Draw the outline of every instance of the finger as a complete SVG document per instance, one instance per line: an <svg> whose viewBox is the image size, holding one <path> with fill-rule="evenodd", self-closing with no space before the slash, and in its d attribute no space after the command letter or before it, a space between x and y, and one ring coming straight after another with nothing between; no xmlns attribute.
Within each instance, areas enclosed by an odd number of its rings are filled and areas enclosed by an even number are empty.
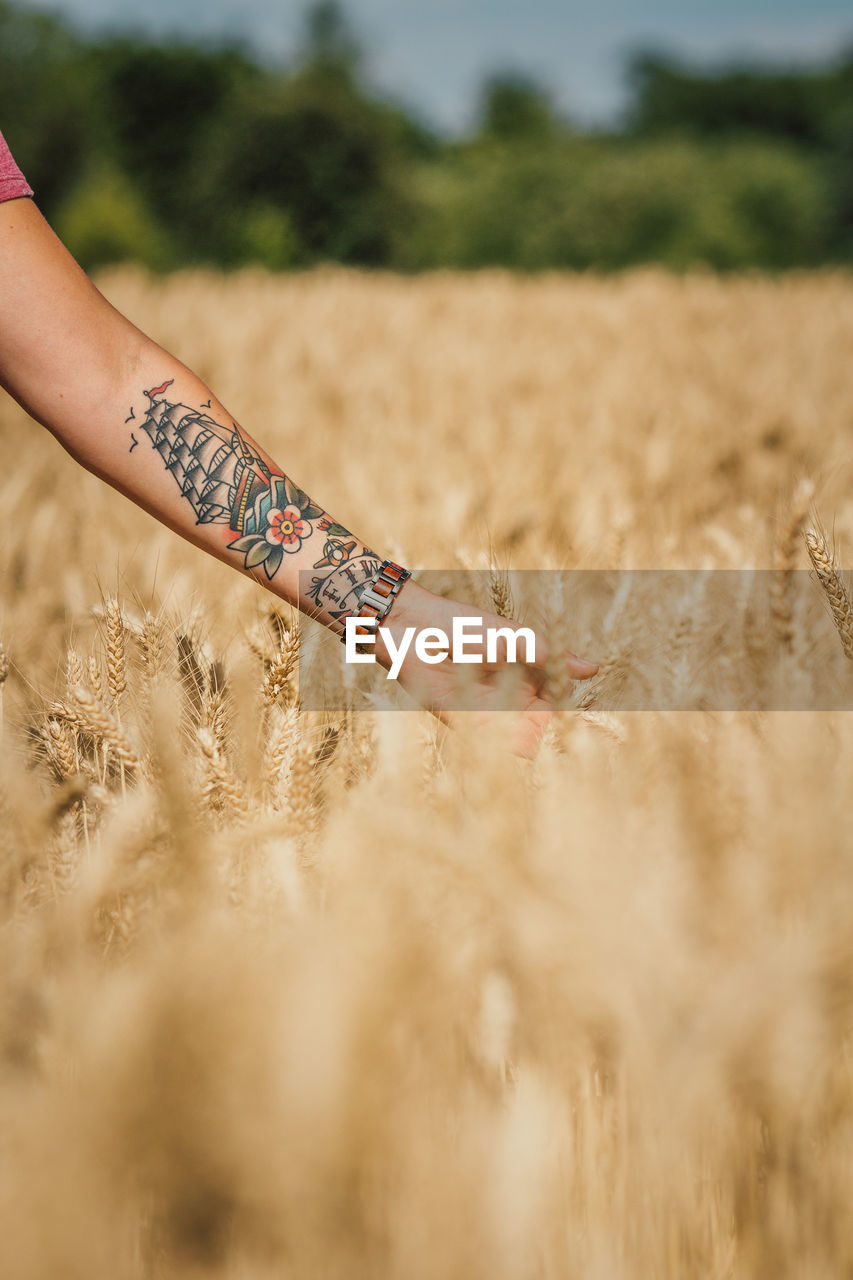
<svg viewBox="0 0 853 1280"><path fill-rule="evenodd" d="M541 700L536 700L516 723L513 736L513 749L515 754L523 758L532 759L537 753L548 725L553 715L553 709Z"/></svg>
<svg viewBox="0 0 853 1280"><path fill-rule="evenodd" d="M565 660L569 672L574 679L588 679L595 675L600 669L599 664L582 658L570 651L566 651ZM526 664L529 670L539 672L547 669L549 654L548 646L542 637L537 634L535 647L536 651L535 662Z"/></svg>
<svg viewBox="0 0 853 1280"><path fill-rule="evenodd" d="M588 679L595 675L599 670L599 664L583 659L572 653L567 653L566 658L567 666L570 673L575 679Z"/></svg>

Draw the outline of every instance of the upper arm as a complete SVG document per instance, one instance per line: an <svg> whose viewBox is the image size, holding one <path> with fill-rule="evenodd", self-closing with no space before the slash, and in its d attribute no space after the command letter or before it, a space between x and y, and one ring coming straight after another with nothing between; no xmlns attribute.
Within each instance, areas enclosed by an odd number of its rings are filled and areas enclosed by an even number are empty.
<svg viewBox="0 0 853 1280"><path fill-rule="evenodd" d="M104 298L59 240L30 197L0 202L0 382L31 414L61 437L74 434L76 422L119 381L138 354L144 336Z"/></svg>

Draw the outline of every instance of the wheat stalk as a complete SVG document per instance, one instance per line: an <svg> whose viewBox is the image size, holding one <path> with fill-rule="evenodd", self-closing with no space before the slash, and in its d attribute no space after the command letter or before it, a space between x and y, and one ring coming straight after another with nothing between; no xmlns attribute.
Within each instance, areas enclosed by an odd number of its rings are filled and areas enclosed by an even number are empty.
<svg viewBox="0 0 853 1280"><path fill-rule="evenodd" d="M816 528L809 528L805 535L806 546L813 566L828 603L846 657L853 659L853 607L848 590L840 575L833 553L830 549L823 533Z"/></svg>
<svg viewBox="0 0 853 1280"><path fill-rule="evenodd" d="M107 630L107 661L108 683L113 702L117 703L121 695L126 689L126 630L120 607L116 599L109 599L105 606Z"/></svg>
<svg viewBox="0 0 853 1280"><path fill-rule="evenodd" d="M264 787L271 799L275 800L285 766L289 762L299 737L299 713L295 707L287 707L283 712L264 754Z"/></svg>
<svg viewBox="0 0 853 1280"><path fill-rule="evenodd" d="M793 587L796 569L797 548L814 494L814 487L811 480L805 479L798 484L793 496L791 508L776 550L770 593L770 604L774 630L781 644L790 651L793 646L794 629L793 604Z"/></svg>
<svg viewBox="0 0 853 1280"><path fill-rule="evenodd" d="M94 695L98 701L101 701L103 696L103 684L101 666L100 661L94 655L89 658L88 663L89 683Z"/></svg>
<svg viewBox="0 0 853 1280"><path fill-rule="evenodd" d="M142 625L139 641L145 667L150 675L155 676L160 673L163 663L166 644L163 624L160 618L153 616L150 612L146 612Z"/></svg>
<svg viewBox="0 0 853 1280"><path fill-rule="evenodd" d="M117 719L109 713L90 691L82 687L74 689L72 698L65 702L60 701L52 704L51 713L54 717L92 735L95 739L99 739L112 751L120 765L132 770L138 770L142 766L139 757L127 738Z"/></svg>
<svg viewBox="0 0 853 1280"><path fill-rule="evenodd" d="M177 636L178 663L181 681L194 719L199 722L204 718L204 702L208 688L208 680L202 664L203 657L198 651L198 636L199 628L197 615L193 615L187 630Z"/></svg>
<svg viewBox="0 0 853 1280"><path fill-rule="evenodd" d="M82 662L73 647L68 647L66 655L66 685L69 696L73 696L79 688L83 687L85 683L85 675Z"/></svg>
<svg viewBox="0 0 853 1280"><path fill-rule="evenodd" d="M285 632L278 648L266 668L263 681L262 692L265 703L270 706L281 700L286 704L290 703L294 696L292 676L297 661L299 642L298 628L294 627Z"/></svg>
<svg viewBox="0 0 853 1280"><path fill-rule="evenodd" d="M319 782L316 761L316 752L304 735L295 745L290 754L290 766L286 790L286 808L291 821L293 833L302 845L317 826L317 802L319 798Z"/></svg>
<svg viewBox="0 0 853 1280"><path fill-rule="evenodd" d="M195 732L202 751L207 779L204 789L204 797L208 802L215 801L226 802L239 816L245 816L249 810L248 799L230 769L219 748L213 730L201 725Z"/></svg>
<svg viewBox="0 0 853 1280"><path fill-rule="evenodd" d="M514 618L515 606L507 572L491 569L489 579L489 595L495 611L499 616L509 619Z"/></svg>
<svg viewBox="0 0 853 1280"><path fill-rule="evenodd" d="M217 750L221 753L225 752L227 721L225 702L225 691L220 687L213 687L206 690L203 700L202 711L202 727L208 728L213 735Z"/></svg>
<svg viewBox="0 0 853 1280"><path fill-rule="evenodd" d="M64 780L77 774L78 770L75 753L70 744L65 730L59 720L50 717L41 731L41 736L46 748L47 754L60 780Z"/></svg>

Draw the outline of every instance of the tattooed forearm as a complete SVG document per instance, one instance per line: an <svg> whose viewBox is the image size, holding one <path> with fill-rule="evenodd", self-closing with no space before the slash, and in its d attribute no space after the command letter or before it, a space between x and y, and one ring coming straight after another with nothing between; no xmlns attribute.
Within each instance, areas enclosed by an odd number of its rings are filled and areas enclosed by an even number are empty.
<svg viewBox="0 0 853 1280"><path fill-rule="evenodd" d="M381 561L378 556L329 515L285 475L269 465L235 422L225 426L204 410L211 408L211 401L198 408L183 403L171 390L173 379L145 392L146 408L140 424L193 511L197 525L222 524L230 536L225 545L239 557L245 570L262 569L270 581L288 556L304 556L298 567L314 569L305 605L332 622L340 622L357 608L364 585L375 575Z"/></svg>
<svg viewBox="0 0 853 1280"><path fill-rule="evenodd" d="M341 621L356 612L365 584L374 577L380 566L380 557L362 546L360 552L354 555L348 553L346 562L339 566L335 565L330 571L318 573L312 576L308 599L321 611L335 621ZM324 569L324 560L314 564L314 569ZM330 539L326 545L334 544L337 539Z"/></svg>

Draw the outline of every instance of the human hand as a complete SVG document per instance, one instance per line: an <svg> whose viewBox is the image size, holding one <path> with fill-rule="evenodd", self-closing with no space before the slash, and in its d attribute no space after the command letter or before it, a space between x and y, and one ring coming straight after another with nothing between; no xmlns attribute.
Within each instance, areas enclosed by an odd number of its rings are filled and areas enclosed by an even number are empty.
<svg viewBox="0 0 853 1280"><path fill-rule="evenodd" d="M454 726L462 712L473 713L479 725L489 724L497 711L513 712L512 739L514 752L527 758L534 754L554 709L545 685L545 665L549 656L544 638L536 633L533 661L522 661L528 656L523 635L517 645L518 661L510 662L506 637L498 637L494 655L488 661L484 644L468 635L465 648L467 654L482 656L483 661L471 665L455 663L449 657L434 665L419 658L411 636L404 657L400 657L407 630L414 628L414 635L437 629L452 637L454 618L478 619L481 625L471 629L484 635L490 628L522 632L522 624L468 604L440 597L410 579L401 590L378 634L375 647L377 661L388 670L394 669L401 686L444 723ZM596 674L599 666L570 653L566 655L567 672L575 679L588 679ZM391 645L387 643L383 632L390 633Z"/></svg>

